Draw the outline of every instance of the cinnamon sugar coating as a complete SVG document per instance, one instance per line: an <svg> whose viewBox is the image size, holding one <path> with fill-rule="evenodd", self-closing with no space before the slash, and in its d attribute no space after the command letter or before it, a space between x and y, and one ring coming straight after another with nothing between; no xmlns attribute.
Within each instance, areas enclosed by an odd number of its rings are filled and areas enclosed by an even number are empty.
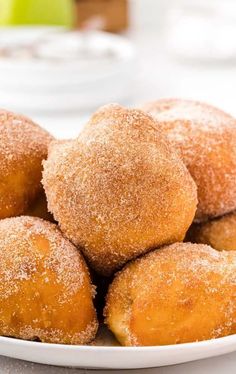
<svg viewBox="0 0 236 374"><path fill-rule="evenodd" d="M195 184L183 163L163 135L158 129L153 119L140 110L131 110L123 108L118 105L113 104L103 107L95 113L76 140L56 143L50 147L48 160L44 162L43 183L47 196L49 209L65 234L74 244L80 247L92 267L102 275L109 275L129 260L153 248L169 243L182 240L194 217L197 201Z"/></svg>
<svg viewBox="0 0 236 374"><path fill-rule="evenodd" d="M190 228L187 234L187 240L191 241L195 243L201 243L210 245L214 248L218 250L236 250L236 212L233 212L226 215L201 224L193 224Z"/></svg>
<svg viewBox="0 0 236 374"><path fill-rule="evenodd" d="M219 252L206 245L186 243L176 243L152 252L130 263L116 275L114 280L109 289L105 309L106 322L121 344L129 346L167 345L212 339L236 333L236 251L229 252L225 251Z"/></svg>
<svg viewBox="0 0 236 374"><path fill-rule="evenodd" d="M40 190L42 191L37 195L37 197L29 206L27 211L26 211L25 215L34 217L38 217L51 222L55 222L53 217L51 213L48 210L47 205L47 201L46 196L44 190Z"/></svg>
<svg viewBox="0 0 236 374"><path fill-rule="evenodd" d="M203 221L211 217L217 217L236 209L236 121L233 117L214 107L206 104L194 101L177 99L165 99L143 105L143 109L154 117L157 122L157 126L165 132L172 143L179 151L185 164L190 172L197 185L199 202L196 217L196 221Z"/></svg>
<svg viewBox="0 0 236 374"><path fill-rule="evenodd" d="M0 218L15 216L25 213L31 202L35 199L41 188L42 160L47 157L48 144L52 139L51 135L27 118L4 110L0 110L0 199Z"/></svg>
<svg viewBox="0 0 236 374"><path fill-rule="evenodd" d="M64 237L56 225L35 217L22 216L0 220L0 335L30 340L38 339L43 342L69 344L85 344L93 339L97 330L97 323L96 314L92 300L94 292L90 279L88 270L80 252Z"/></svg>

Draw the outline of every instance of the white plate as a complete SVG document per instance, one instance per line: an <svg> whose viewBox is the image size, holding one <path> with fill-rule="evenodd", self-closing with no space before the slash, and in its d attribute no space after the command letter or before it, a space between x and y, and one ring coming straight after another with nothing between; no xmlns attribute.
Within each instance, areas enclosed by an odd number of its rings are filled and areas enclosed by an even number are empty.
<svg viewBox="0 0 236 374"><path fill-rule="evenodd" d="M193 343L166 346L144 347L84 346L71 346L33 342L26 341L4 337L0 337L0 354L5 356L43 364L84 368L115 369L130 369L154 367L177 364L216 356L232 352L236 350L236 334L226 337L212 340Z"/></svg>

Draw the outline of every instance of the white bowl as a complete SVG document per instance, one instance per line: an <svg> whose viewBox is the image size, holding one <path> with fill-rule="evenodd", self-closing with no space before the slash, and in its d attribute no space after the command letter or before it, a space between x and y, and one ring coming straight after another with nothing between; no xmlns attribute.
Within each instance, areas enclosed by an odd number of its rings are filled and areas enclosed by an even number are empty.
<svg viewBox="0 0 236 374"><path fill-rule="evenodd" d="M7 29L0 29L0 50L4 48L8 51L0 57L0 106L20 111L59 111L78 110L96 107L107 102L120 100L128 95L134 69L134 50L131 44L124 38L111 34L100 32L83 33L66 31L62 29L48 28L32 28L34 34L31 34L31 28L19 28Z"/></svg>

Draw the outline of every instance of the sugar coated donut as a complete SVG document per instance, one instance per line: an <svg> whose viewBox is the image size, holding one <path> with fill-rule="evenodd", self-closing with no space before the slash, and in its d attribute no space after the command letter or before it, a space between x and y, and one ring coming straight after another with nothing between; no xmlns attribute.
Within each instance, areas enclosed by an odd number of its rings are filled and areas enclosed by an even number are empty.
<svg viewBox="0 0 236 374"><path fill-rule="evenodd" d="M33 217L20 216L22 217L8 218L0 221L0 335L30 340L39 340L43 342L69 344L85 344L94 338L97 328L97 322L96 315L92 300L93 290L86 265L80 253L61 233L55 224Z"/></svg>
<svg viewBox="0 0 236 374"><path fill-rule="evenodd" d="M131 346L165 345L198 341L221 337L236 333L236 251L229 252L225 251L219 252L206 245L186 243L176 243L152 252L130 263L121 271L116 276L108 291L107 300L105 310L106 322L121 344Z"/></svg>
<svg viewBox="0 0 236 374"><path fill-rule="evenodd" d="M166 133L169 139L180 152L186 165L197 185L199 202L196 216L196 220L201 221L208 219L210 217L217 217L236 209L236 121L233 117L214 107L203 103L193 101L174 99L164 99L144 105L143 109L153 116L156 119L158 127Z"/></svg>
<svg viewBox="0 0 236 374"><path fill-rule="evenodd" d="M218 250L236 250L236 212L233 212L226 215L208 222L200 224L193 224L190 228L187 234L187 240L197 243L207 244Z"/></svg>
<svg viewBox="0 0 236 374"><path fill-rule="evenodd" d="M195 184L183 163L162 134L157 128L153 119L142 111L126 109L116 104L112 104L102 108L96 112L77 139L62 143L51 145L48 159L44 162L43 183L47 197L49 209L65 234L74 244L80 246L92 267L101 274L109 275L126 262L140 254L163 244L182 240L195 214L197 200Z"/></svg>
<svg viewBox="0 0 236 374"><path fill-rule="evenodd" d="M28 216L38 217L48 221L54 222L54 219L52 215L48 210L47 206L47 202L46 197L44 191L41 191L37 197L36 200L31 203L28 209L25 214Z"/></svg>
<svg viewBox="0 0 236 374"><path fill-rule="evenodd" d="M41 188L41 184L42 160L47 157L47 151L48 145L52 138L47 132L34 123L28 118L8 112L4 110L0 110L0 199L0 219L7 217L16 216L25 213L29 205L36 197Z"/></svg>

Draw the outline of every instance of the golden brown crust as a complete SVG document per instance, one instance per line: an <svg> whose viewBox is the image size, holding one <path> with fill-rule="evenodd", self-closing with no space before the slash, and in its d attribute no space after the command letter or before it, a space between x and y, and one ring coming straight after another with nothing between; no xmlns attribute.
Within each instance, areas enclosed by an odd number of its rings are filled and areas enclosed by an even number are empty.
<svg viewBox="0 0 236 374"><path fill-rule="evenodd" d="M190 175L182 162L156 127L153 119L141 111L125 109L117 105L109 105L98 110L76 140L51 145L48 160L44 162L43 183L47 196L49 209L59 223L62 230L76 245L80 246L91 265L96 271L104 275L108 275L128 261L138 255L163 244L182 240L194 216L197 202L195 185Z"/></svg>
<svg viewBox="0 0 236 374"><path fill-rule="evenodd" d="M158 127L165 131L169 139L179 151L185 164L196 183L198 188L198 198L199 202L196 217L197 221L203 221L210 217L217 217L236 209L236 132L236 121L233 117L214 107L200 102L176 99L164 99L158 101L146 104L142 108L156 119Z"/></svg>
<svg viewBox="0 0 236 374"><path fill-rule="evenodd" d="M197 243L201 243L210 245L214 248L218 250L236 250L236 212L234 212L224 216L205 223L199 224L194 224L191 226L187 235L188 240Z"/></svg>
<svg viewBox="0 0 236 374"><path fill-rule="evenodd" d="M41 184L42 160L47 157L47 151L48 145L52 138L47 132L27 118L4 110L0 110L0 135L1 139L0 146L0 218L15 216L22 214L26 211L30 203L34 200L41 188Z"/></svg>
<svg viewBox="0 0 236 374"><path fill-rule="evenodd" d="M25 214L28 216L37 217L38 217L51 222L55 222L55 221L51 213L48 211L47 204L46 196L44 190L40 192L35 201L32 202L29 207Z"/></svg>
<svg viewBox="0 0 236 374"><path fill-rule="evenodd" d="M5 219L0 221L0 335L8 336L30 340L38 339L43 342L70 344L85 344L94 338L97 328L97 320L92 300L93 292L87 267L79 251L66 239L55 225L34 217L21 216L14 218Z"/></svg>
<svg viewBox="0 0 236 374"><path fill-rule="evenodd" d="M122 345L164 345L182 343L216 338L236 333L236 252L219 252L205 245L186 243L177 243L152 252L127 265L124 269L117 274L109 289L105 311L106 323Z"/></svg>

